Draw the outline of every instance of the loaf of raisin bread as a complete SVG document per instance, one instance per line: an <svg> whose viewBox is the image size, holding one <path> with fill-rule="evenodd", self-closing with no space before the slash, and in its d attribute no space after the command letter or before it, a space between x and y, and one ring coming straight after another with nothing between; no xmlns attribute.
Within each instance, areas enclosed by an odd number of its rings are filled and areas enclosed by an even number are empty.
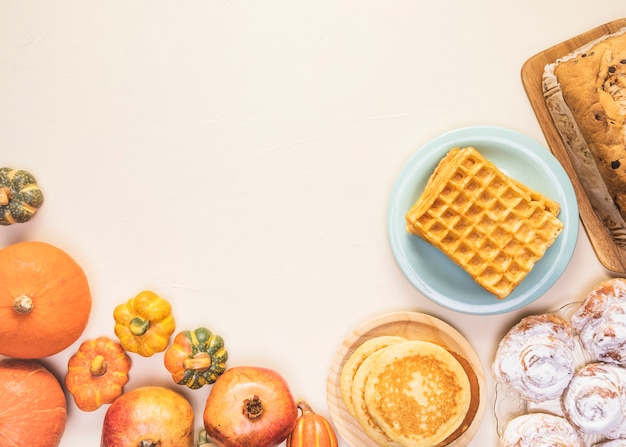
<svg viewBox="0 0 626 447"><path fill-rule="evenodd" d="M626 242L626 27L617 32L597 39L546 66L543 77L543 89L548 109L567 149L578 176L596 212L622 247Z"/></svg>

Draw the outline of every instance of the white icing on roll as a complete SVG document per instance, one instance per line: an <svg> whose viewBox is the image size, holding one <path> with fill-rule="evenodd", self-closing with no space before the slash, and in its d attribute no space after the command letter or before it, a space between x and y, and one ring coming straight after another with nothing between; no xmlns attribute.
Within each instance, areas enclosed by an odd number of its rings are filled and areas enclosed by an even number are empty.
<svg viewBox="0 0 626 447"><path fill-rule="evenodd" d="M553 447L557 446L580 447L584 447L583 441L575 429L565 418L545 413L529 413L517 417L511 420L507 425L500 439L499 447Z"/></svg>
<svg viewBox="0 0 626 447"><path fill-rule="evenodd" d="M570 325L563 319L555 315L543 314L524 318L507 333L500 343L492 366L492 370L497 381L508 384L519 393L524 399L534 402L541 402L559 398L573 376L575 367L573 353L575 347Z"/></svg>
<svg viewBox="0 0 626 447"><path fill-rule="evenodd" d="M626 383L626 369L614 364L602 363L590 363L577 371L562 396L562 405L565 416L570 422L582 432L589 435L603 435L611 439L619 438L626 435Z"/></svg>
<svg viewBox="0 0 626 447"><path fill-rule="evenodd" d="M626 365L626 280L621 278L615 278L601 283L589 293L578 310L571 318L573 328L578 332L580 340L585 349L595 360Z"/></svg>

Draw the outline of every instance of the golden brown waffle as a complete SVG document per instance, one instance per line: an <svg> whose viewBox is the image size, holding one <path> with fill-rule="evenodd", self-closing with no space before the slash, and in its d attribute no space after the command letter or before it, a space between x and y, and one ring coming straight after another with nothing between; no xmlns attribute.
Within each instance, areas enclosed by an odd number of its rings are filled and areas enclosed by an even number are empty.
<svg viewBox="0 0 626 447"><path fill-rule="evenodd" d="M559 204L505 174L472 147L454 148L442 159L429 179L423 193L406 215L408 232L418 236L441 250L454 262L463 268L481 286L501 299L509 295L532 269L534 265L554 242L564 225L557 217L560 210Z"/></svg>

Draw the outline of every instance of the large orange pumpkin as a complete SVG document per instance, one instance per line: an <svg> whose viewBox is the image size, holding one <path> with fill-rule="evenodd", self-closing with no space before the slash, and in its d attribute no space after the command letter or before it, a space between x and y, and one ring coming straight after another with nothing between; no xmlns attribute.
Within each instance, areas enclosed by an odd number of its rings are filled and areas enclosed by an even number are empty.
<svg viewBox="0 0 626 447"><path fill-rule="evenodd" d="M54 375L41 365L32 360L4 359L0 361L0 446L20 446L57 447L60 443L66 424L66 399L60 384Z"/></svg>
<svg viewBox="0 0 626 447"><path fill-rule="evenodd" d="M0 340L0 355L25 359L32 359L50 356L59 352L66 348L78 339L87 325L91 308L91 294L85 273L75 260L64 251L52 245L41 242L21 242L0 249Z"/></svg>

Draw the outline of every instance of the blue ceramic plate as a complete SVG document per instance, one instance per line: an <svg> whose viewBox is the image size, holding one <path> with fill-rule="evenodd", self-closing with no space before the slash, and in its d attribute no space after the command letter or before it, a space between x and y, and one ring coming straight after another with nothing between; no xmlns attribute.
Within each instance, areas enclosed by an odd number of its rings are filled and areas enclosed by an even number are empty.
<svg viewBox="0 0 626 447"><path fill-rule="evenodd" d="M394 256L403 273L414 286L431 300L449 309L463 313L484 315L504 313L520 308L534 301L547 291L559 278L568 264L574 251L578 233L578 208L573 187L565 171L548 149L523 134L504 128L483 126L454 130L431 141L414 154L402 170L393 188L387 215L388 235ZM405 215L423 191L427 181L439 162L451 148L473 146L504 172L559 203L561 207L559 218L564 224L564 229L555 242L535 265L533 269L509 296L500 300L477 284L466 272L455 264L437 248L408 233L405 228Z"/></svg>

